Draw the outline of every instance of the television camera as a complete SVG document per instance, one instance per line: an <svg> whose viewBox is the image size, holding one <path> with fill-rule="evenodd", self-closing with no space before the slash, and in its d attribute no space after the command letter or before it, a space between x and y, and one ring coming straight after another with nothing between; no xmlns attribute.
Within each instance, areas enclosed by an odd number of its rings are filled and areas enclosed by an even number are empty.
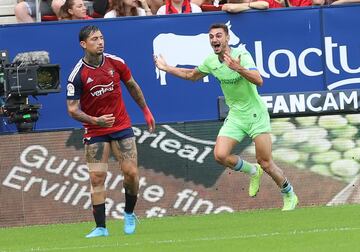
<svg viewBox="0 0 360 252"><path fill-rule="evenodd" d="M56 64L49 64L50 61L48 52L44 51L38 51L21 53L17 54L12 63L10 63L8 53L6 50L0 50L0 104L3 112L6 117L8 117L8 123L15 123L18 132L28 132L33 130L35 124L39 117L39 110L42 105L38 103L36 104L31 104L29 100L29 96L33 96L35 98L39 95L46 95L50 93L60 93L60 66Z"/></svg>

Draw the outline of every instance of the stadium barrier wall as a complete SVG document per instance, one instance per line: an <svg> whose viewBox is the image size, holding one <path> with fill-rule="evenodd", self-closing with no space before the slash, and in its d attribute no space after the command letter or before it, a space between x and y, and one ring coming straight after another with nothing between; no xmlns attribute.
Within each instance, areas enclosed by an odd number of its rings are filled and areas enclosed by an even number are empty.
<svg viewBox="0 0 360 252"><path fill-rule="evenodd" d="M210 122L167 124L159 124L155 134L150 135L144 127L134 127L139 156L140 182L139 200L136 209L137 215L143 218L191 214L214 214L249 209L282 208L282 197L278 188L268 175L262 178L261 189L256 198L249 198L248 193L249 176L224 169L215 162L213 156L214 141L222 122ZM84 221L92 220L88 175L83 146L81 142L83 132L79 130L58 131L0 135L1 146L0 173L0 227ZM360 145L359 134L360 114L272 119L273 156L276 163L283 169L295 188L300 200L300 207L321 205L360 203L359 177L360 165ZM122 189L122 179L116 161L111 158L107 182L107 215L109 219L123 219L124 195ZM248 161L255 162L254 147L250 140L246 138L235 151Z"/></svg>
<svg viewBox="0 0 360 252"><path fill-rule="evenodd" d="M36 132L24 134L10 133L0 135L0 227L92 220L87 170L82 143L82 130L66 115L65 94L66 78L75 62L82 56L77 39L78 30L86 24L97 24L104 32L108 52L120 55L126 60L143 89L151 108L159 123L155 135L150 136L143 126L142 114L133 102L126 96L129 111L133 119L139 154L141 186L136 212L141 217L159 217L173 215L229 212L257 208L281 208L282 200L279 190L268 176L263 177L261 190L255 200L247 195L248 179L246 175L225 170L215 163L212 152L216 135L223 122L218 121L218 97L222 95L215 79L209 78L209 83L201 83L197 85L165 75L166 84L156 77L156 70L152 58L156 38L169 38L172 32L175 37L163 44L170 47L165 52L178 51L191 57L195 55L187 46L192 45L196 34L204 34L198 48L207 47L206 31L211 23L231 21L231 32L243 42L253 54L265 81L264 87L259 90L273 115L278 115L285 118L272 119L273 153L274 159L284 170L294 185L299 196L301 206L360 203L359 181L360 165L359 114L343 114L357 111L358 93L354 88L359 78L359 57L349 57L359 54L358 37L353 36L355 27L360 21L356 13L360 6L343 6L345 7L297 9L242 13L238 15L219 13L170 17L153 17L38 24L0 26L0 38L4 49L8 49L12 56L19 52L37 50L48 50L53 63L61 63L63 93L40 97L43 107ZM107 184L108 191L107 210L108 218L121 219L124 205L122 182L115 160L111 160ZM236 150L244 159L254 162L254 147L249 140L244 140ZM302 96L304 100L305 110L291 110ZM330 110L335 111L338 106L340 115L316 115ZM183 61L180 65L198 65L196 61ZM310 111L313 116L301 117L288 117L295 115L302 115ZM182 35L191 42L180 42L178 35ZM264 23L274 29L264 29ZM64 129L49 132L44 129ZM27 44L19 38L27 38ZM313 107L322 109L312 112ZM9 131L9 126L5 125L5 131Z"/></svg>
<svg viewBox="0 0 360 252"><path fill-rule="evenodd" d="M153 61L153 54L162 54L171 65L190 66L199 65L211 50L207 34L210 24L218 22L228 23L230 28L230 43L232 47L245 46L251 53L264 79L264 85L258 90L262 94L326 91L354 88L360 84L360 37L356 36L360 22L359 14L360 8L359 4L350 6L297 8L261 11L253 11L232 15L222 12L210 12L198 14L124 18L9 25L0 26L0 49L8 49L11 59L19 52L45 50L50 53L51 62L60 64L62 92L38 98L43 107L36 129L40 130L77 128L81 126L67 115L65 101L67 78L72 69L83 54L78 41L78 33L81 27L91 24L99 26L104 33L106 52L121 56L130 67L135 78L140 84L145 94L148 103L157 121L162 123L213 120L218 119L217 97L222 95L217 81L213 77L206 78L196 84L157 71ZM132 115L133 124L144 123L142 112L124 91L128 111ZM14 127L2 124L2 131L12 131Z"/></svg>

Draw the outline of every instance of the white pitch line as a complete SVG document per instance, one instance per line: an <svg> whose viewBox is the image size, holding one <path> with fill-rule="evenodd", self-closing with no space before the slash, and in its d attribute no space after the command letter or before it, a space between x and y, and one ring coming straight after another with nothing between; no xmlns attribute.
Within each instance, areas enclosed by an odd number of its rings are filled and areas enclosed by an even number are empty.
<svg viewBox="0 0 360 252"><path fill-rule="evenodd" d="M351 195L354 189L354 186L360 178L359 176L356 176L349 184L338 193L331 199L332 200L325 205L330 206L331 206L339 204L343 204L346 203L346 202Z"/></svg>
<svg viewBox="0 0 360 252"><path fill-rule="evenodd" d="M155 241L135 242L128 242L105 245L77 246L79 247L65 247L39 248L32 248L24 250L0 250L0 252L32 252L36 251L41 252L54 251L59 250L64 251L71 250L75 251L84 249L105 248L118 248L132 246L142 246L148 244L171 244L192 242L213 241L232 240L236 240L254 238L271 237L275 236L288 235L299 235L317 233L341 232L348 231L353 231L360 230L360 227L340 227L338 228L329 228L306 230L295 230L287 232L275 232L269 233L251 234L247 234L231 236L199 237L201 238L187 239L181 239L159 240Z"/></svg>

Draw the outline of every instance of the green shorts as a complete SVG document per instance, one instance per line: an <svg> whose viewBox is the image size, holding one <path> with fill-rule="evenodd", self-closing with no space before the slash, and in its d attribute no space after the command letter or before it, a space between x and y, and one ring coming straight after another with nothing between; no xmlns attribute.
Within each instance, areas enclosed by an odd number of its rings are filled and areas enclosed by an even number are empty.
<svg viewBox="0 0 360 252"><path fill-rule="evenodd" d="M263 133L271 133L271 127L269 114L266 112L261 113L253 114L252 117L247 120L244 119L240 120L233 115L228 115L224 122L224 123L219 132L217 136L225 136L236 140L240 143L246 135L253 139L257 136Z"/></svg>

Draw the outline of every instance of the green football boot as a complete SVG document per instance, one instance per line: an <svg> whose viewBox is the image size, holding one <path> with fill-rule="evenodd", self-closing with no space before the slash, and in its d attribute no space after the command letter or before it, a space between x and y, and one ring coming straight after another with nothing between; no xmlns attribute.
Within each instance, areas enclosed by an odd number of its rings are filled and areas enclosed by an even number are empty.
<svg viewBox="0 0 360 252"><path fill-rule="evenodd" d="M259 190L260 186L261 178L263 174L263 170L260 166L259 164L255 164L256 169L257 169L255 174L250 177L249 192L249 196L251 197L255 197L257 194Z"/></svg>
<svg viewBox="0 0 360 252"><path fill-rule="evenodd" d="M291 193L284 193L283 196L283 200L284 204L282 210L283 211L289 211L294 210L298 203L298 199L297 195L293 192L289 192Z"/></svg>

